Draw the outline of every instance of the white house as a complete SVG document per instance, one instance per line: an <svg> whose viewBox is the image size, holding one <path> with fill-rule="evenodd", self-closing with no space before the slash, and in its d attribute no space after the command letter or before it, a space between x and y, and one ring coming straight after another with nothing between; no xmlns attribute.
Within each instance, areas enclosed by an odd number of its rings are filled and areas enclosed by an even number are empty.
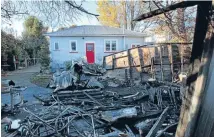
<svg viewBox="0 0 214 137"><path fill-rule="evenodd" d="M50 37L50 48L51 66L52 70L60 67L64 67L64 63L67 61L74 60L84 57L86 58L88 63L102 63L103 56L123 50L137 46L144 45L144 37L146 36L141 33L133 31L121 29L122 28L117 28L105 26L93 25L86 25L82 26L74 26L70 28L49 33L44 34Z"/></svg>

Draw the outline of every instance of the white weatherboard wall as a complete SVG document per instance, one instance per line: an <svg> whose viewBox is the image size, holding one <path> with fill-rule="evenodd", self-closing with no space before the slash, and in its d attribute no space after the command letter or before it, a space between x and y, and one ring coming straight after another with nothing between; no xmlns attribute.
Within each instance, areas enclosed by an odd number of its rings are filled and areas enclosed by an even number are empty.
<svg viewBox="0 0 214 137"><path fill-rule="evenodd" d="M50 49L51 55L50 53L51 61L51 65L52 69L55 69L60 67L64 67L64 62L67 61L76 60L82 57L85 57L86 55L86 45L87 41L89 43L93 42L95 46L95 63L102 64L103 56L110 54L113 54L111 53L106 53L104 47L105 49L104 42L106 40L117 40L117 51L125 50L127 48L125 47L124 46L124 37L120 36L122 37L116 36L118 37L50 37ZM125 42L129 49L131 46L131 44L135 43L139 43L142 45L144 41L143 42L143 38L141 38L125 37ZM77 41L76 45L77 53L70 53L70 41ZM55 50L54 47L55 42L58 42L59 48L59 50Z"/></svg>

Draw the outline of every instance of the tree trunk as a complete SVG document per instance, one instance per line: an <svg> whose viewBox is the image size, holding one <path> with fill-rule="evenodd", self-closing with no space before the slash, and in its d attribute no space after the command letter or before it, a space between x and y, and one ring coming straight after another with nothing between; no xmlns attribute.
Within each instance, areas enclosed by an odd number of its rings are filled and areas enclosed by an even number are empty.
<svg viewBox="0 0 214 137"><path fill-rule="evenodd" d="M126 9L127 11L126 7L127 3L126 5L126 1L122 1L123 9L123 26L126 30L127 28L127 16Z"/></svg>
<svg viewBox="0 0 214 137"><path fill-rule="evenodd" d="M130 22L131 20L130 24L131 26L131 30L134 30L135 24L134 20L133 22L134 18L135 6L135 1L130 1L130 7L131 17Z"/></svg>
<svg viewBox="0 0 214 137"><path fill-rule="evenodd" d="M186 31L185 26L185 22L184 18L185 10L184 8L181 8L177 9L177 14L178 14L177 18L178 26L178 32L180 36L181 40L180 38L180 42L187 42Z"/></svg>

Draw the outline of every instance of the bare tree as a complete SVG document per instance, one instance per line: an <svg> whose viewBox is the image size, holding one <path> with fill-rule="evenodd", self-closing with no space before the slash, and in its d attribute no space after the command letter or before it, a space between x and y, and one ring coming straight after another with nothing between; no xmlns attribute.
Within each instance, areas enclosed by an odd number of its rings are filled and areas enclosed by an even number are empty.
<svg viewBox="0 0 214 137"><path fill-rule="evenodd" d="M193 8L186 9L188 8L177 9L176 11L172 11L165 13L162 15L154 17L155 18L156 18L157 23L158 31L161 32L167 29L169 30L172 35L172 37L176 38L176 41L185 42L191 41L193 37L194 27L195 20L194 13L196 12L196 8L194 6ZM153 2L157 8L161 9L175 3L175 1L164 1L166 2L158 1L153 1ZM189 35L186 34L188 33Z"/></svg>
<svg viewBox="0 0 214 137"><path fill-rule="evenodd" d="M133 21L135 17L140 16L138 15L142 14L145 9L146 3L148 2L144 1L141 1L131 0L129 1L124 1L124 7L125 5L124 9L125 8L123 12L125 13L123 13L124 15L124 19L125 21L123 22L126 22L126 28L128 28L128 25L131 30L137 29L136 28L137 22L135 22Z"/></svg>
<svg viewBox="0 0 214 137"><path fill-rule="evenodd" d="M2 2L1 7L1 16L3 21L7 23L9 23L13 17L23 17L26 15L33 15L38 17L46 23L51 24L54 26L59 25L65 24L69 24L70 26L71 22L73 22L80 19L80 15L81 16L85 14L89 17L96 17L96 19L99 15L90 12L83 8L82 4L87 1L83 0L79 2L78 3L74 1L64 0L57 1L53 0L45 1L28 1L22 0L24 1L18 1L6 0Z"/></svg>

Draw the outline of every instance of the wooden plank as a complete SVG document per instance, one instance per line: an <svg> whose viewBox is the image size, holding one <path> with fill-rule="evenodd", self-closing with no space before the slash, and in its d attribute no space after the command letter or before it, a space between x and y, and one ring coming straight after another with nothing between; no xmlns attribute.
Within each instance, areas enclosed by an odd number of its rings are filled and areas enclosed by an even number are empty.
<svg viewBox="0 0 214 137"><path fill-rule="evenodd" d="M112 69L116 69L115 68L116 63L115 65L116 58L115 60L115 55L112 55Z"/></svg>
<svg viewBox="0 0 214 137"><path fill-rule="evenodd" d="M136 66L140 65L139 53L138 48L132 48L134 49L130 49L130 53L132 60L131 58L131 62L132 66ZM136 68L138 67L134 68L139 72L141 71L141 68L140 67Z"/></svg>
<svg viewBox="0 0 214 137"><path fill-rule="evenodd" d="M154 57L152 57L151 60L151 70L152 78L155 79L154 68Z"/></svg>
<svg viewBox="0 0 214 137"><path fill-rule="evenodd" d="M194 132L196 133L194 133L196 137L213 137L214 133L214 105L213 92L214 74L214 53L212 53L212 58L210 63L208 76L207 79L207 83L208 83L204 90L205 91L204 100L202 103L201 110L198 111L202 112L200 114L200 116L197 121L197 127L195 131ZM209 52L214 52L214 50L212 50L214 45L214 34L212 34L212 39L211 37L210 46L212 47L207 47L209 50ZM210 58L207 61L208 64ZM210 56L209 54L208 56ZM214 7L213 8L214 10Z"/></svg>
<svg viewBox="0 0 214 137"><path fill-rule="evenodd" d="M131 65L132 61L131 62L132 59L130 52L130 49L128 49L128 59L129 67L130 81L132 86L132 84L133 80L132 82L133 77L132 72L132 68L131 66L132 64Z"/></svg>
<svg viewBox="0 0 214 137"><path fill-rule="evenodd" d="M142 84L143 80L142 75L143 69L142 67L144 66L143 57L142 53L143 55L143 53L141 49L141 48L138 47L138 54L140 62L140 80Z"/></svg>
<svg viewBox="0 0 214 137"><path fill-rule="evenodd" d="M130 54L132 58L132 64L136 65L140 65L139 55L138 50L138 48L133 48L135 49L130 49Z"/></svg>
<svg viewBox="0 0 214 137"><path fill-rule="evenodd" d="M129 68L129 67L134 69L133 67L137 67L135 68L140 72L142 72L143 69L141 68L148 68L142 66L152 66L152 77L154 77L156 71L155 66L156 65L160 65L160 80L164 80L164 65L170 65L171 69L170 68L172 76L171 78L173 81L173 79L174 67L172 67L173 65L178 66L179 66L179 70L180 68L181 62L173 62L173 64L172 65L173 56L170 56L169 53L171 53L171 52L165 53L165 50L164 50L164 54L162 49L161 47L161 53L159 50L158 61L160 58L160 61L152 62L154 64L151 64L151 61L155 61L150 58L155 57L155 48L156 50L157 46L148 47L142 46L131 49L129 49L129 53L131 56L131 62L129 62L128 53L128 51L123 51L116 53L110 55L104 56L104 62L103 64L107 70L112 70L116 69ZM166 55L172 57L169 59L171 63L168 63L168 61L166 61L166 56L162 57L167 53L169 55ZM168 45L163 45L161 46L165 48ZM132 69L131 68L130 73L132 72ZM183 64L186 64L184 61ZM168 50L171 51L173 50ZM167 76L169 75L168 73Z"/></svg>
<svg viewBox="0 0 214 137"><path fill-rule="evenodd" d="M122 56L118 57L115 57L115 59L118 59L127 57L129 56Z"/></svg>
<svg viewBox="0 0 214 137"><path fill-rule="evenodd" d="M166 46L172 44L185 45L183 46L190 44L194 44L191 42L172 42L174 43L170 42L165 42L161 43L156 43L153 45L162 45Z"/></svg>
<svg viewBox="0 0 214 137"><path fill-rule="evenodd" d="M115 58L118 58L128 56L128 55L127 51L121 51L123 52L119 52L113 55L115 55Z"/></svg>
<svg viewBox="0 0 214 137"><path fill-rule="evenodd" d="M189 43L154 43L149 46L159 45L162 44L168 46L166 45L173 44L184 44L186 47L186 45L189 46L186 44L193 44L191 42ZM124 50L114 53L104 56L105 57L111 56L115 54L121 54L123 52L127 52L127 50ZM147 46L140 46L138 47L134 47L137 48L151 48ZM123 56L128 56L124 54ZM116 58L118 57L117 55Z"/></svg>
<svg viewBox="0 0 214 137"><path fill-rule="evenodd" d="M123 57L115 60L115 68L128 67L129 67L128 56L127 57Z"/></svg>
<svg viewBox="0 0 214 137"><path fill-rule="evenodd" d="M208 29L209 23L211 24L208 19L211 15L210 15L212 8L212 1L204 1L199 5L197 9L197 13L194 37L193 46L190 61L188 78L187 79L187 86L183 100L181 110L180 118L176 133L176 137L184 137L200 136L195 134L197 128L196 128L199 116L200 116L201 104L203 102L204 95L206 92L205 86L208 85L208 80L207 80L210 62L210 60L213 55L214 45L210 43L210 40L213 41L213 33L214 32L210 33ZM212 34L212 38L205 38L210 34Z"/></svg>
<svg viewBox="0 0 214 137"><path fill-rule="evenodd" d="M103 59L104 57L103 61L103 65L104 65L106 69L112 69L113 61L113 56L111 55L115 55L115 61L116 63L119 58L127 57L128 53L127 54L127 50L123 50L125 51L122 51L108 55L104 56ZM142 54L143 56L143 60L144 64L148 65L148 64L152 63L151 62L150 63L151 59L145 59L148 58L146 51L149 50L150 50L151 53L152 49L153 48L154 48L154 45L157 45L155 44L153 44L153 47L140 46L135 48L140 48L142 52L140 52L144 54ZM186 44L192 44L190 43L183 43ZM175 44L173 43L172 43L170 44ZM160 43L159 43L158 44L162 44ZM133 49L135 49L134 47Z"/></svg>
<svg viewBox="0 0 214 137"><path fill-rule="evenodd" d="M108 69L112 69L113 63L113 56L105 56L105 64L106 64L105 68Z"/></svg>
<svg viewBox="0 0 214 137"><path fill-rule="evenodd" d="M181 72L184 72L184 64L183 59L184 47L183 48L184 45L182 43L181 47L181 51L180 55L181 59Z"/></svg>
<svg viewBox="0 0 214 137"><path fill-rule="evenodd" d="M142 56L143 53L141 49L142 48L138 48L138 54L140 62L140 67L142 68L144 66L143 55ZM142 72L142 69L141 70Z"/></svg>
<svg viewBox="0 0 214 137"><path fill-rule="evenodd" d="M160 61L161 75L161 80L163 81L164 80L163 69L162 55L162 45L160 45L159 52Z"/></svg>
<svg viewBox="0 0 214 137"><path fill-rule="evenodd" d="M144 65L150 65L151 63L151 56L149 48L141 48L141 50L142 52Z"/></svg>
<svg viewBox="0 0 214 137"><path fill-rule="evenodd" d="M151 70L152 78L156 79L155 78L154 64L155 52L155 47L151 47L150 49L149 47L149 55L151 59Z"/></svg>
<svg viewBox="0 0 214 137"><path fill-rule="evenodd" d="M152 18L151 17L159 15L169 11L174 10L178 8L181 8L193 6L201 2L195 1L183 1L169 6L167 7L162 8L146 13L139 16L132 21L140 21L148 18Z"/></svg>
<svg viewBox="0 0 214 137"><path fill-rule="evenodd" d="M171 63L162 63L162 65L166 65L171 65ZM178 65L182 65L181 64L179 61L178 63L174 63L174 64ZM154 63L154 65L161 65L160 63ZM188 63L182 63L185 64L190 64Z"/></svg>
<svg viewBox="0 0 214 137"><path fill-rule="evenodd" d="M169 107L165 108L164 110L158 119L153 126L149 132L146 136L147 137L154 137L155 136L157 132L160 128L161 127L163 122L164 122L167 115L167 110L168 112Z"/></svg>
<svg viewBox="0 0 214 137"><path fill-rule="evenodd" d="M173 68L174 70L173 65L173 58L172 49L172 45L171 44L169 45L168 46L169 51L168 49L169 53L170 62L171 70L171 82L173 82L173 77L174 73Z"/></svg>
<svg viewBox="0 0 214 137"><path fill-rule="evenodd" d="M96 103L101 106L104 107L104 105L99 102L90 95L84 91L83 92L83 93Z"/></svg>
<svg viewBox="0 0 214 137"><path fill-rule="evenodd" d="M119 69L129 68L127 67L119 67L115 68L114 70ZM152 66L150 65L146 65L146 66L141 67L143 68L148 68ZM136 65L138 66L130 66L135 68L137 67L140 67L140 65ZM113 70L113 69L106 69L109 70Z"/></svg>
<svg viewBox="0 0 214 137"><path fill-rule="evenodd" d="M103 60L103 68L106 68L106 57L104 55Z"/></svg>

